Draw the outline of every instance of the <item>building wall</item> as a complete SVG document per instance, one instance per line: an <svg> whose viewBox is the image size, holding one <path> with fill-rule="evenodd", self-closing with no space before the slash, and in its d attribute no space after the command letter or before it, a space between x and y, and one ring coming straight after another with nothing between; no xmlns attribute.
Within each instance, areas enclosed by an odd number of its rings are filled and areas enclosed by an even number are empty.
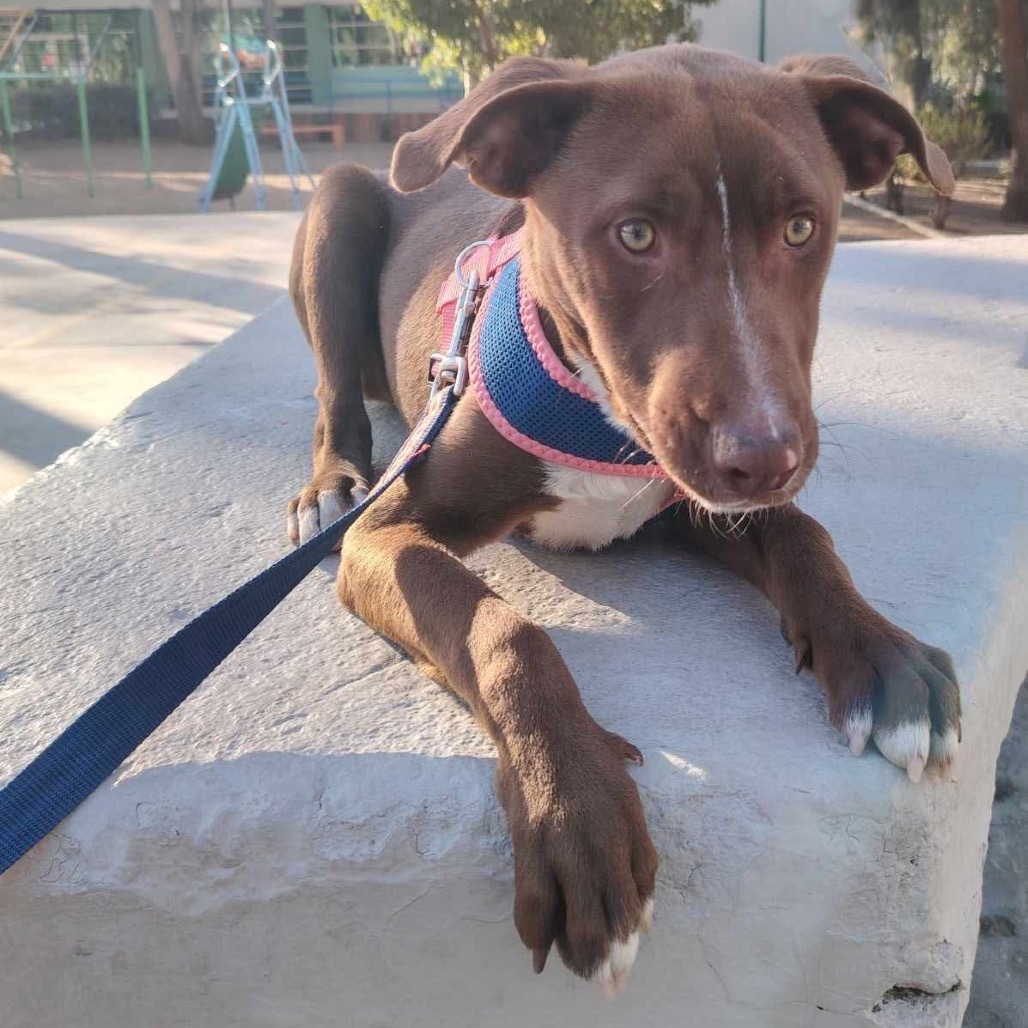
<svg viewBox="0 0 1028 1028"><path fill-rule="evenodd" d="M307 4L304 8L304 19L306 27L308 54L308 79L311 89L312 103L316 106L330 106L332 99L332 52L328 11L324 5L316 4Z"/></svg>
<svg viewBox="0 0 1028 1028"><path fill-rule="evenodd" d="M455 83L438 90L408 65L334 68L330 7L354 6L350 0L329 0L329 4L312 2L303 6L303 22L306 33L308 79L312 106L343 111L436 111L454 100ZM853 0L766 0L765 52L768 63L776 63L788 55L805 52L839 52L850 56L872 71L873 65L845 34L852 21ZM701 44L738 53L757 60L760 48L760 0L719 0L711 7L697 9ZM141 58L153 95L161 107L171 101L167 79L158 50L150 5L136 0L56 0L50 10L64 10L135 7L138 11ZM232 0L235 8L257 7L260 0ZM211 67L202 69L209 78Z"/></svg>
<svg viewBox="0 0 1028 1028"><path fill-rule="evenodd" d="M160 53L152 11L148 9L136 10L138 39L138 54L150 92L151 98L159 107L168 105L171 101L171 90L162 58Z"/></svg>
<svg viewBox="0 0 1028 1028"><path fill-rule="evenodd" d="M766 0L765 60L769 63L776 63L788 56L800 53L841 53L851 57L867 69L874 70L874 66L861 51L847 38L846 29L853 25L853 0ZM697 15L701 25L700 44L714 48L732 51L753 59L759 58L760 0L720 0L711 7L697 9Z"/></svg>

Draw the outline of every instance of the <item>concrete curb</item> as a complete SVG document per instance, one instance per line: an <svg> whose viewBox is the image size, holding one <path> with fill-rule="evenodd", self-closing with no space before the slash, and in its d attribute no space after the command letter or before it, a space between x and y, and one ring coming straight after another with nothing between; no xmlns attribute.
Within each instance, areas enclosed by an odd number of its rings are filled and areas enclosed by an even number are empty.
<svg viewBox="0 0 1028 1028"><path fill-rule="evenodd" d="M931 239L953 239L952 235L930 226L925 226L915 219L903 216L880 206L865 199L854 193L846 193L844 202L858 209L872 214L883 219L894 222L923 237Z"/></svg>
<svg viewBox="0 0 1028 1028"><path fill-rule="evenodd" d="M894 1025L957 1028L968 998L996 757L1028 656L1028 537L1016 514L1026 508L1025 416L1015 370L1028 324L1023 295L1028 239L983 239L952 243L869 243L840 249L825 298L816 387L826 428L822 474L802 502L830 527L863 592L900 625L951 650L964 683L965 739L953 782L913 784L874 753L855 760L827 724L816 684L792 674L774 613L748 588L705 560L644 540L599 557L544 554L522 545L493 546L471 563L493 586L552 633L598 720L638 744L648 760L637 776L661 861L657 927L645 943L626 995L613 1005L554 962L536 979L511 925L511 866L507 835L491 790L491 750L465 712L368 629L339 610L328 573L311 577L94 797L0 881L0 980L5 1028L403 1025L540 1026L690 1023L728 1028L847 1028ZM0 659L0 782L22 765L67 721L183 621L284 551L283 501L304 481L313 411L311 365L287 304L278 305L198 363L138 400L120 420L36 478L1 509L0 622L8 629ZM379 457L396 443L396 419L375 411Z"/></svg>

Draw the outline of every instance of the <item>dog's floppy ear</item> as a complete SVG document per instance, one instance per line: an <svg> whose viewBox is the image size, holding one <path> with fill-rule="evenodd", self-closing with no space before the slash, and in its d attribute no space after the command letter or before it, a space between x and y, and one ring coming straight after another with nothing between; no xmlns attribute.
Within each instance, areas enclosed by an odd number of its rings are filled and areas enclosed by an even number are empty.
<svg viewBox="0 0 1028 1028"><path fill-rule="evenodd" d="M779 65L779 70L799 76L814 105L824 130L845 169L847 189L860 190L880 184L889 174L899 153L909 153L936 191L947 196L953 195L955 180L948 160L942 149L927 139L915 118L895 99L872 83L870 77L851 60L840 55L790 57Z"/></svg>
<svg viewBox="0 0 1028 1028"><path fill-rule="evenodd" d="M801 54L785 58L777 65L777 69L788 74L818 76L846 76L879 86L884 85L884 78L877 81L863 68L851 58L841 54Z"/></svg>
<svg viewBox="0 0 1028 1028"><path fill-rule="evenodd" d="M588 106L592 93L583 80L588 67L580 62L525 58L508 60L459 103L422 128L401 137L392 157L391 182L401 193L423 189L438 179L452 162L466 165L472 180L486 190L508 197L525 197L533 177L545 168L557 153L571 128Z"/></svg>

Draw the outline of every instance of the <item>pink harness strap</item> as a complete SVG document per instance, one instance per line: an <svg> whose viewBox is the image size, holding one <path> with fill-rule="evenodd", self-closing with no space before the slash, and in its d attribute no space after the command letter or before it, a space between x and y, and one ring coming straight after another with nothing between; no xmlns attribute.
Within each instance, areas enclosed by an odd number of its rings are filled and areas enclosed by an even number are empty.
<svg viewBox="0 0 1028 1028"><path fill-rule="evenodd" d="M541 429L537 435L527 425L534 421L538 427L544 411L563 420L562 424L574 426L576 440L597 440L596 420L602 423L602 434L609 435L612 428L600 411L599 400L580 378L564 365L547 339L536 304L526 290L511 291L509 280L503 291L503 310L512 304L520 330L510 330L513 334L496 350L496 335L488 337L493 341L490 376L485 375L481 347L485 326L489 321L501 278L510 280L511 269L506 267L521 254L523 229L509 236L491 239L470 254L461 266L466 277L476 270L485 292L479 303L467 347L470 384L483 413L498 432L521 449L548 462L595 474L667 481L669 475L651 457L646 463L588 456L589 443L572 448L574 453L558 448L553 432ZM441 314L444 341L452 336L461 285L452 274L441 288L436 310ZM520 397L522 417L511 418L511 409L504 406L512 395ZM504 383L499 391L509 398L503 403L491 393L486 377L494 385ZM672 504L683 497L676 488L668 502ZM533 355L529 361L519 361L516 354ZM567 403L565 397L574 396L578 403ZM516 421L526 426L524 432L515 426ZM583 402L589 410L588 416L583 412Z"/></svg>
<svg viewBox="0 0 1028 1028"><path fill-rule="evenodd" d="M475 269L478 273L480 282L484 285L492 279L501 268L520 253L523 241L524 230L520 229L510 235L490 238L488 247L482 247L472 253L464 264L465 274L469 275ZM452 273L446 280L440 290L435 311L442 316L442 329L441 336L444 342L448 342L453 333L456 303L462 288Z"/></svg>

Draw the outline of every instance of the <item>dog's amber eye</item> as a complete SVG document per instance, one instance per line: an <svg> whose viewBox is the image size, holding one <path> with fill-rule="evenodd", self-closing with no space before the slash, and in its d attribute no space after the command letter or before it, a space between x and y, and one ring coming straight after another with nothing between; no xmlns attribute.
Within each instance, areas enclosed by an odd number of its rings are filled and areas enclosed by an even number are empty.
<svg viewBox="0 0 1028 1028"><path fill-rule="evenodd" d="M791 247L799 247L808 242L814 233L815 222L812 217L805 215L800 215L792 218L787 222L784 233L785 243Z"/></svg>
<svg viewBox="0 0 1028 1028"><path fill-rule="evenodd" d="M626 249L635 254L643 254L652 248L656 239L656 231L653 225L649 221L641 219L630 219L620 224L617 229L619 238Z"/></svg>

